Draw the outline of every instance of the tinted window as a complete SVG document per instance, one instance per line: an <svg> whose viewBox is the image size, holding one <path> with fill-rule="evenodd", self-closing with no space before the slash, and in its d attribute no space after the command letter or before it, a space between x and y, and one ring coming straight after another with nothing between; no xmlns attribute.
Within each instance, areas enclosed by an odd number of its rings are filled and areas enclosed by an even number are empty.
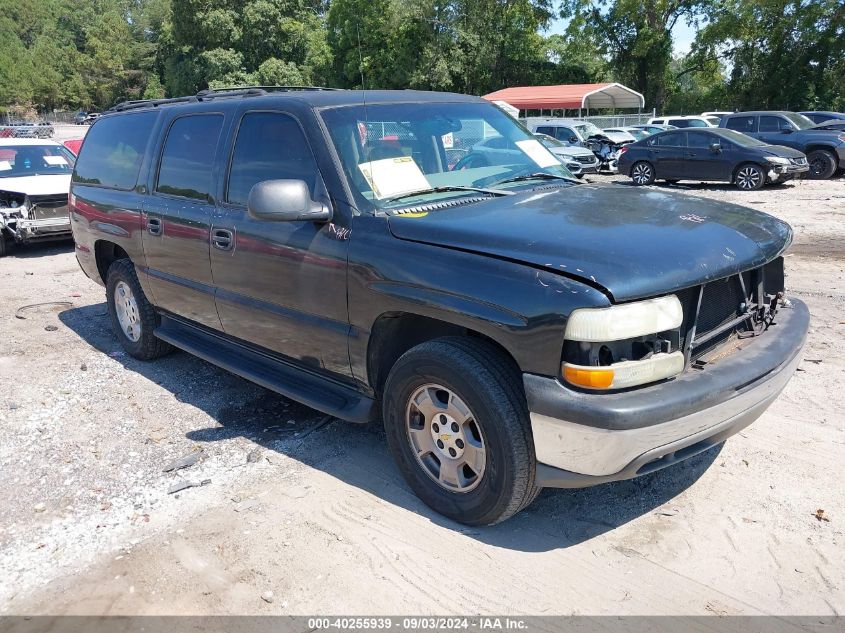
<svg viewBox="0 0 845 633"><path fill-rule="evenodd" d="M308 185L313 198L318 169L305 137L296 121L289 116L277 113L248 113L241 120L233 153L228 186L228 202L246 205L250 191L255 184L266 180L283 179L303 179Z"/></svg>
<svg viewBox="0 0 845 633"><path fill-rule="evenodd" d="M668 122L678 128L685 128L690 127L690 120L684 119L670 119Z"/></svg>
<svg viewBox="0 0 845 633"><path fill-rule="evenodd" d="M685 146L685 133L681 132L667 132L669 133L662 134L657 137L657 142L659 146L680 147Z"/></svg>
<svg viewBox="0 0 845 633"><path fill-rule="evenodd" d="M760 116L759 129L760 132L776 132L782 129L794 129L787 121L779 117L763 115L764 116Z"/></svg>
<svg viewBox="0 0 845 633"><path fill-rule="evenodd" d="M709 148L711 144L718 143L720 139L717 138L711 134L703 133L689 132L687 135L687 142L689 147L694 148Z"/></svg>
<svg viewBox="0 0 845 633"><path fill-rule="evenodd" d="M725 126L728 129L734 130L745 133L751 133L755 131L755 122L753 116L735 116L728 119Z"/></svg>
<svg viewBox="0 0 845 633"><path fill-rule="evenodd" d="M656 119L652 121L652 124L662 124L664 123L663 119Z"/></svg>
<svg viewBox="0 0 845 633"><path fill-rule="evenodd" d="M555 132L553 136L559 140L569 143L572 142L578 142L577 136L573 130L569 128L563 127L555 128ZM573 141L572 139L576 139Z"/></svg>
<svg viewBox="0 0 845 633"><path fill-rule="evenodd" d="M539 133L554 137L554 128L549 126L541 126L536 128L536 132Z"/></svg>
<svg viewBox="0 0 845 633"><path fill-rule="evenodd" d="M147 142L158 115L158 112L142 112L102 118L93 125L86 135L84 146L77 161L73 177L74 182L85 184L93 184L116 189L129 190L135 187Z"/></svg>
<svg viewBox="0 0 845 633"><path fill-rule="evenodd" d="M170 127L162 154L157 187L158 192L201 200L210 200L212 185L212 172L216 149L223 123L224 116L217 114L188 116L176 119Z"/></svg>

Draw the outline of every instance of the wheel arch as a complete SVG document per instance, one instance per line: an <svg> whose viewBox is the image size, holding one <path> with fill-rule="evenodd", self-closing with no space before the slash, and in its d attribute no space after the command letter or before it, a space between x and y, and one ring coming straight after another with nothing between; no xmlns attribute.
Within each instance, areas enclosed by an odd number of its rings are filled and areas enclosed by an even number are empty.
<svg viewBox="0 0 845 633"><path fill-rule="evenodd" d="M118 244L107 240L101 239L96 241L94 245L95 259L98 273L102 281L105 283L107 278L109 268L113 262L122 259L129 259L129 256L125 249Z"/></svg>
<svg viewBox="0 0 845 633"><path fill-rule="evenodd" d="M442 337L455 336L486 341L493 346L515 367L520 367L512 353L496 340L476 330L440 319L409 312L388 312L379 316L371 329L367 351L367 366L368 380L375 393L380 396L391 368L404 353L420 344Z"/></svg>

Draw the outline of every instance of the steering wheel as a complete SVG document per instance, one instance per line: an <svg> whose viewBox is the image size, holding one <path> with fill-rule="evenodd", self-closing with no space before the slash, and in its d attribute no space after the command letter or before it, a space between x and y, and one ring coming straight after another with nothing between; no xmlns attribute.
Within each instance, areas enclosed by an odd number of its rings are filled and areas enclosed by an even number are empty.
<svg viewBox="0 0 845 633"><path fill-rule="evenodd" d="M488 158L483 154L479 152L471 152L462 158L453 166L451 171L458 171L466 169L489 166L490 164Z"/></svg>

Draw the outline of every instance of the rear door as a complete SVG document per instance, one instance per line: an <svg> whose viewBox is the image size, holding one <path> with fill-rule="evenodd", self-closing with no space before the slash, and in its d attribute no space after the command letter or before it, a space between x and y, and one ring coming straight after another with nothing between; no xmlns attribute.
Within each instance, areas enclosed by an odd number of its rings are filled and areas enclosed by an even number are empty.
<svg viewBox="0 0 845 633"><path fill-rule="evenodd" d="M758 137L757 130L757 116L753 115L734 115L727 119L724 127L739 132L743 133L756 138Z"/></svg>
<svg viewBox="0 0 845 633"><path fill-rule="evenodd" d="M215 304L209 257L210 228L215 206L212 192L216 176L215 163L225 119L222 113L195 112L175 117L167 129L159 154L157 167L153 170L151 192L145 203L145 228L143 240L149 282L157 307L215 329L221 328Z"/></svg>
<svg viewBox="0 0 845 633"><path fill-rule="evenodd" d="M347 288L347 254L349 226L335 206L335 216L329 224L309 221L274 221L255 219L247 212L247 199L253 186L262 181L280 179L305 180L313 199L330 204L327 191L313 151L299 119L291 113L280 109L249 109L248 103L239 109L219 216L212 229L211 265L216 291L217 307L224 331L232 336L284 355L311 367L349 376Z"/></svg>
<svg viewBox="0 0 845 633"><path fill-rule="evenodd" d="M681 179L685 177L686 145L686 133L680 130L667 132L656 136L650 150L656 170L656 177L663 179Z"/></svg>

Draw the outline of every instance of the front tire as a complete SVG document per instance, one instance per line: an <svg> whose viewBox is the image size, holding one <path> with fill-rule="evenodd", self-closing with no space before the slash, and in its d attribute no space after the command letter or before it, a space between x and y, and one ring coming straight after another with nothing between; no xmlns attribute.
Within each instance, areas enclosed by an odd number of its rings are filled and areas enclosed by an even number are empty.
<svg viewBox="0 0 845 633"><path fill-rule="evenodd" d="M760 166L753 164L746 164L740 166L737 170L734 180L736 187L741 190L748 191L759 190L765 184L766 176L763 170Z"/></svg>
<svg viewBox="0 0 845 633"><path fill-rule="evenodd" d="M827 179L833 176L837 168L837 162L836 158L832 152L825 150L815 150L808 153L807 158L810 168L806 175L810 179Z"/></svg>
<svg viewBox="0 0 845 633"><path fill-rule="evenodd" d="M469 525L490 525L503 521L533 502L540 490L535 483L536 461L527 408L519 371L511 359L487 342L459 337L449 337L426 342L405 353L392 368L384 388L383 415L389 446L400 472L417 496L432 509L454 520Z"/></svg>
<svg viewBox="0 0 845 633"><path fill-rule="evenodd" d="M630 176L634 185L639 186L651 185L655 179L655 171L653 166L647 161L640 161L631 166Z"/></svg>
<svg viewBox="0 0 845 633"><path fill-rule="evenodd" d="M107 305L113 330L124 350L133 357L142 360L151 360L165 355L172 349L169 344L155 337L154 331L160 323L160 318L145 296L138 280L134 266L129 259L119 259L112 263L108 270L106 287Z"/></svg>

